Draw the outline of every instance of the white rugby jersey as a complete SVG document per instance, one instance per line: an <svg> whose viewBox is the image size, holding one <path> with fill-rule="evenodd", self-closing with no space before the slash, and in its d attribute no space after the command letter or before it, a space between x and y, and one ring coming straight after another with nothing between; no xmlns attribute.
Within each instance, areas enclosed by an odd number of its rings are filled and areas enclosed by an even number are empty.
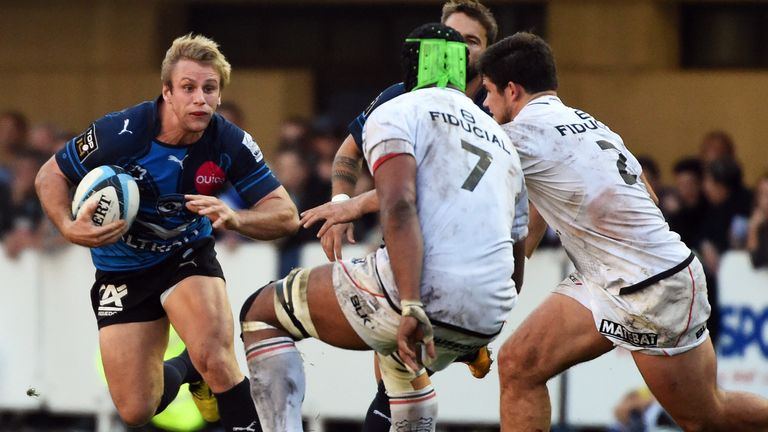
<svg viewBox="0 0 768 432"><path fill-rule="evenodd" d="M587 113L565 106L556 96L545 96L531 100L511 122L503 125L520 157L530 199L550 226L557 232L570 258L583 277L615 294L622 288L633 286L679 265L690 257L691 252L680 240L680 236L670 230L661 212L652 200L646 187L640 179L641 166L618 135Z"/></svg>
<svg viewBox="0 0 768 432"><path fill-rule="evenodd" d="M515 199L522 191L524 186L519 157L502 129L467 97L457 90L441 88L427 88L404 94L382 105L370 115L363 132L363 150L372 173L392 155L406 153L414 156L417 163L416 187L418 216L424 240L424 256L421 295L426 311L435 324L444 323L486 335L498 333L517 297L511 277L514 265L512 232L515 215ZM381 280L389 296L399 305L399 296L390 271L381 271L383 267L390 268L387 249L380 249L376 260Z"/></svg>

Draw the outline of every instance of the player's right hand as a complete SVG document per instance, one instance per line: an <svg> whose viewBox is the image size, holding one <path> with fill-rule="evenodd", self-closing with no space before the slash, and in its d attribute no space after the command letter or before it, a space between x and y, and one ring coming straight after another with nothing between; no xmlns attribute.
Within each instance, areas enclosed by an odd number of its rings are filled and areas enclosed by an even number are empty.
<svg viewBox="0 0 768 432"><path fill-rule="evenodd" d="M76 219L66 224L62 234L67 240L75 244L91 248L99 247L117 242L127 230L127 223L123 220L119 220L103 226L93 225L92 218L99 202L95 200L90 202L86 202Z"/></svg>
<svg viewBox="0 0 768 432"><path fill-rule="evenodd" d="M354 227L352 223L341 223L331 227L321 236L320 241L324 252L329 260L331 262L342 259L342 246L344 238L351 244L355 244L356 242L354 238Z"/></svg>

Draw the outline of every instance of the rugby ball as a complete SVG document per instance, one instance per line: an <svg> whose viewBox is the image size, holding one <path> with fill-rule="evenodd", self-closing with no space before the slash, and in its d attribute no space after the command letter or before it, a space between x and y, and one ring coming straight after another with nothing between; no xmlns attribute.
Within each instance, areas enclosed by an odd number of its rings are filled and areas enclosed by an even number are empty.
<svg viewBox="0 0 768 432"><path fill-rule="evenodd" d="M139 205L139 191L137 183L133 177L120 167L111 165L105 165L93 169L78 183L72 202L72 214L75 219L88 202L97 201L97 206L91 219L94 225L101 226L121 219L126 221L130 227L136 216Z"/></svg>

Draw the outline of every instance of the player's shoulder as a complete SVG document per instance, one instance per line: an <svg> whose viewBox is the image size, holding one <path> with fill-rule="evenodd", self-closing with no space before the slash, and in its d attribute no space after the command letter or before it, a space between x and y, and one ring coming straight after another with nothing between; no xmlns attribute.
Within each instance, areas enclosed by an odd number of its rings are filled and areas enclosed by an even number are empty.
<svg viewBox="0 0 768 432"><path fill-rule="evenodd" d="M253 154L257 161L261 161L263 157L262 151L254 139L251 134L226 119L218 113L214 113L214 115L209 126L212 130L213 139L219 147L221 146L229 151L235 152L245 147Z"/></svg>
<svg viewBox="0 0 768 432"><path fill-rule="evenodd" d="M150 132L156 127L157 107L157 100L149 100L118 111L110 112L94 122L94 126L100 135L108 134L126 138L144 136L148 131Z"/></svg>
<svg viewBox="0 0 768 432"><path fill-rule="evenodd" d="M363 114L366 117L370 116L376 109L385 103L397 97L406 93L404 83L400 82L392 85L387 88L380 93L369 105L366 109Z"/></svg>

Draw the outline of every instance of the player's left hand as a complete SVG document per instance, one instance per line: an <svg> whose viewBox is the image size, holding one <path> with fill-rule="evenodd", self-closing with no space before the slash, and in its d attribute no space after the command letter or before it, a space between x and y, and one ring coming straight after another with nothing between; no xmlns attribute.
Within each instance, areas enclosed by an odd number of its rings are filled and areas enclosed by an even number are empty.
<svg viewBox="0 0 768 432"><path fill-rule="evenodd" d="M300 225L306 229L321 220L325 220L317 235L319 239L332 227L338 224L350 222L358 219L363 215L357 199L353 198L345 201L329 202L305 211L301 213Z"/></svg>
<svg viewBox="0 0 768 432"><path fill-rule="evenodd" d="M240 225L240 219L238 213L232 209L225 203L221 200L213 196L189 194L185 196L187 209L199 215L208 217L211 221L214 229L224 228L232 230L236 230Z"/></svg>
<svg viewBox="0 0 768 432"><path fill-rule="evenodd" d="M401 358L414 372L418 372L425 365L421 355L421 347L424 346L427 355L431 360L436 357L433 334L433 328L422 306L412 305L403 307L403 313L398 330L398 352Z"/></svg>

